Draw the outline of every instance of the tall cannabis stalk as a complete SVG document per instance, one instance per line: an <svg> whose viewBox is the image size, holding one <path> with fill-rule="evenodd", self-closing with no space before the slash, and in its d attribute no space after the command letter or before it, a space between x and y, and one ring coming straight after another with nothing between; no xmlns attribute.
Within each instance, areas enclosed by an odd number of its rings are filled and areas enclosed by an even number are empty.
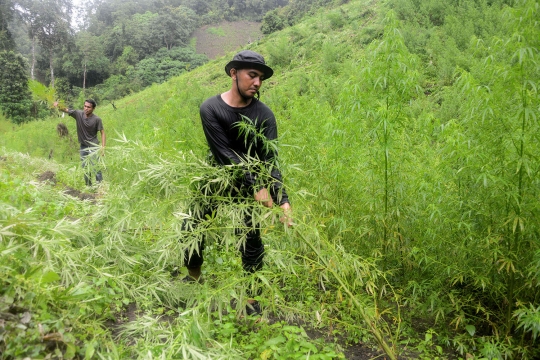
<svg viewBox="0 0 540 360"><path fill-rule="evenodd" d="M514 310L517 304L535 300L537 291L529 292L523 284L528 282L526 271L533 259L532 255L538 248L537 238L538 186L537 174L540 170L540 163L537 159L539 126L538 67L540 44L537 34L539 9L535 1L521 1L512 9L507 10L507 25L514 34L506 39L495 39L489 44L477 40L477 53L485 58L482 64L469 71L462 70L458 82L465 100L463 105L464 135L468 142L462 144L468 148L459 162L465 164L463 174L458 176L463 190L465 207L463 217L470 218L467 249L471 253L465 257L465 271L470 271L473 282L483 284L487 281L491 283L486 291L503 300L500 304L501 324L506 335L511 334L515 327ZM489 252L483 252L486 242L483 238L488 239ZM488 266L484 268L477 267L479 262ZM495 334L499 332L497 325L493 325Z"/></svg>
<svg viewBox="0 0 540 360"><path fill-rule="evenodd" d="M394 13L389 11L385 20L386 24L383 39L378 42L374 42L367 50L366 63L361 72L359 80L367 87L365 93L372 94L369 98L363 100L364 106L364 114L371 122L368 132L371 142L375 144L373 156L378 159L372 162L375 166L375 171L381 174L381 214L375 216L382 231L382 243L385 254L390 255L390 249L402 247L394 242L391 238L402 238L400 226L401 202L399 195L400 179L403 175L399 173L399 160L403 158L401 153L407 146L407 137L405 129L407 128L407 103L414 95L418 86L418 74L414 68L415 57L408 52L398 27L398 22ZM379 182L375 179L375 187Z"/></svg>

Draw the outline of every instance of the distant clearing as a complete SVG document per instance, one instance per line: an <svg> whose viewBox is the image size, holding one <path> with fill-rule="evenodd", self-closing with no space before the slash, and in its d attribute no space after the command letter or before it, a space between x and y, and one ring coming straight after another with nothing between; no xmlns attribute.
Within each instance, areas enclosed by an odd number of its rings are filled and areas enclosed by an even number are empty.
<svg viewBox="0 0 540 360"><path fill-rule="evenodd" d="M248 44L256 41L262 37L263 35L260 29L261 24L257 22L242 21L232 22L225 21L218 24L205 25L195 31L194 36L196 39L196 53L205 54L211 59L224 55L228 52L239 49Z"/></svg>

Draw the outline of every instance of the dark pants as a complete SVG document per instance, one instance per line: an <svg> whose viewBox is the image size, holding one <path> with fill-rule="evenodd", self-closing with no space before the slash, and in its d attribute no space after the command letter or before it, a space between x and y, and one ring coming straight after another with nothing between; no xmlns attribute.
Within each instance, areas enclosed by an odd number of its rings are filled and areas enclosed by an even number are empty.
<svg viewBox="0 0 540 360"><path fill-rule="evenodd" d="M96 180L99 184L102 180L102 174L98 167L98 153L95 149L81 144L80 149L80 155L83 169L84 173L85 182L88 187L92 185L91 177L95 173Z"/></svg>
<svg viewBox="0 0 540 360"><path fill-rule="evenodd" d="M251 273L261 269L263 265L264 249L258 225L253 223L252 215L252 211L248 208L244 217L244 221L247 231L240 229L234 231L237 236L245 236L245 241L240 249L244 271ZM182 230L187 231L191 231L196 229L200 222L213 214L219 205L219 200L213 200L203 206L192 206L193 218L184 220ZM185 251L184 260L187 268L199 268L204 262L203 254L205 243L205 237L204 233L198 244L198 249L193 250L190 256L189 248ZM227 198L232 198L233 202L239 203L242 202L253 202L253 196L244 187L235 187L228 189L219 191L221 197L226 194Z"/></svg>

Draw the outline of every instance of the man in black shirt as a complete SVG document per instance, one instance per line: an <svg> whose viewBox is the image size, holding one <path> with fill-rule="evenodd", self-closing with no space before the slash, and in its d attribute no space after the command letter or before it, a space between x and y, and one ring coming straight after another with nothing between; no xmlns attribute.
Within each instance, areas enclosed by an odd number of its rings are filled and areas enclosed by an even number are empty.
<svg viewBox="0 0 540 360"><path fill-rule="evenodd" d="M59 109L75 119L76 121L78 140L80 144L80 154L83 168L85 169L85 181L87 186L92 186L91 176L95 169L97 159L95 159L96 153L93 149L100 144L96 133L101 132L101 150L103 154L106 142L106 138L101 118L94 114L93 112L96 106L96 102L90 98L84 102L84 111L65 108ZM98 183L102 181L102 173L98 170L96 173L96 180ZM53 104L56 108L58 105L58 101Z"/></svg>
<svg viewBox="0 0 540 360"><path fill-rule="evenodd" d="M249 159L256 159L265 164L269 170L272 181L268 186L262 185L255 173L247 170L228 193L240 199L252 199L271 209L275 202L284 212L280 220L288 226L292 226L291 208L287 194L282 185L281 173L276 166L277 152L268 142L277 139L277 124L273 112L257 98L262 82L273 75L273 70L265 64L264 58L256 52L245 50L235 55L225 68L226 73L233 79L230 90L206 100L200 107L200 114L205 135L214 160L218 166L240 164L244 163ZM247 233L245 244L241 248L243 268L249 273L260 269L263 263L264 249L258 227L253 225L249 214L245 220L247 227L252 229ZM186 251L185 260L189 275L186 280L198 281L201 274L201 266L203 261L204 240L199 247L199 251ZM250 300L250 305L247 313L260 312L260 308L254 300ZM213 209L206 209L195 215L196 221L204 218ZM238 125L243 122L248 125L247 131Z"/></svg>

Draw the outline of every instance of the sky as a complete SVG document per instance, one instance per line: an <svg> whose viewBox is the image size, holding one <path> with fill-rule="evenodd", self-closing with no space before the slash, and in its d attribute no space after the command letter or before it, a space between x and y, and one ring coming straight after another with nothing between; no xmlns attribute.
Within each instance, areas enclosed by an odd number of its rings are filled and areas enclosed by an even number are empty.
<svg viewBox="0 0 540 360"><path fill-rule="evenodd" d="M80 27L78 23L78 14L76 10L82 5L84 4L85 0L72 0L74 11L72 14L71 21L71 25L74 29L78 29Z"/></svg>

